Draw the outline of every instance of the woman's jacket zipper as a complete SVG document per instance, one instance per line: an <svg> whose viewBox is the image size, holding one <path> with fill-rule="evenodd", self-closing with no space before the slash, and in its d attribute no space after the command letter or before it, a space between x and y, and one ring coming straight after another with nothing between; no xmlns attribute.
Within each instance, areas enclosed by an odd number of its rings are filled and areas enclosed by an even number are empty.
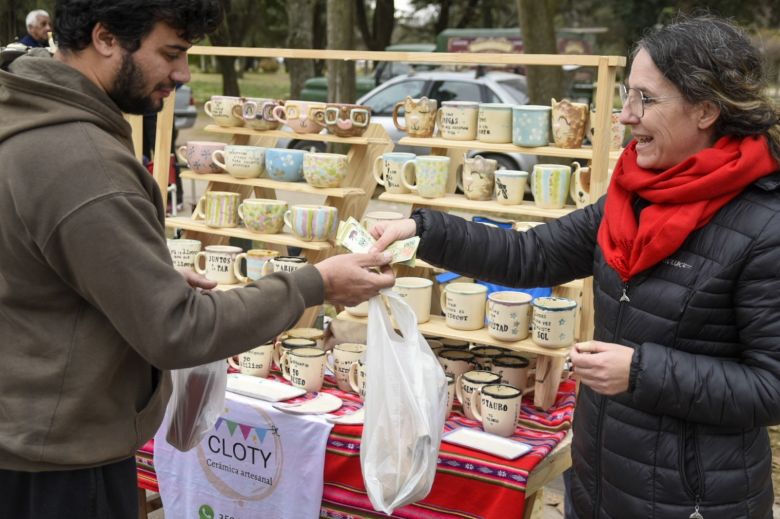
<svg viewBox="0 0 780 519"><path fill-rule="evenodd" d="M606 403L606 397L600 396L598 415L596 436L597 456L595 471L596 493L594 503L594 519L598 519L600 513L601 491L602 445L602 434ZM614 338L615 342L619 342L622 329L622 322L624 307L631 301L628 295L629 282L624 282L622 289L622 294L619 300L619 305L616 328Z"/></svg>

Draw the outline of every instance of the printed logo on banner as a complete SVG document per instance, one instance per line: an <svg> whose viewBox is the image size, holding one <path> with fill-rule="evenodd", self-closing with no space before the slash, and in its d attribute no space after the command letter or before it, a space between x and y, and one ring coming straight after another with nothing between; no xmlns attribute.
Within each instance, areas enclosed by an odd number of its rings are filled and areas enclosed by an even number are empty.
<svg viewBox="0 0 780 519"><path fill-rule="evenodd" d="M209 483L221 494L231 499L258 501L270 496L279 483L283 465L283 450L280 435L270 416L258 408L258 424L245 424L230 420L229 412L219 418L210 434L200 442L197 448L198 461Z"/></svg>

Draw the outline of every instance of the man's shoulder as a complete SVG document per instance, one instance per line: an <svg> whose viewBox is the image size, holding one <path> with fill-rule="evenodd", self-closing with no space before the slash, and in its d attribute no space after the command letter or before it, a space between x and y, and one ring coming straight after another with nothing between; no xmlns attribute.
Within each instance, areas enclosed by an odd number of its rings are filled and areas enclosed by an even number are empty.
<svg viewBox="0 0 780 519"><path fill-rule="evenodd" d="M18 42L29 47L41 47L42 45L28 34L25 34Z"/></svg>

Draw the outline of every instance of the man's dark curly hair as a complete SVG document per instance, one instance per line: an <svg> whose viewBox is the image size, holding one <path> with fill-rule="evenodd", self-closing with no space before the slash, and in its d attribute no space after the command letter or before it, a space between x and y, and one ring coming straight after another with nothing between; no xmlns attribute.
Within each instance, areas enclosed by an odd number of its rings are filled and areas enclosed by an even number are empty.
<svg viewBox="0 0 780 519"><path fill-rule="evenodd" d="M142 39L150 33L157 22L164 22L179 32L179 36L190 42L197 41L216 29L222 20L223 11L219 0L57 0L54 15L54 35L58 47L64 51L79 51L88 47L91 41L93 28L99 22L117 37L123 48L130 52L134 52L140 47Z"/></svg>

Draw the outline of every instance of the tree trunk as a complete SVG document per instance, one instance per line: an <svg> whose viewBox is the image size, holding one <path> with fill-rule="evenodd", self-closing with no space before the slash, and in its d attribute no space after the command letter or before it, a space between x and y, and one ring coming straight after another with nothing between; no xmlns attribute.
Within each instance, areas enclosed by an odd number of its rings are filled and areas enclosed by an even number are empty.
<svg viewBox="0 0 780 519"><path fill-rule="evenodd" d="M314 9L316 0L288 0L286 4L289 30L286 44L289 48L308 49L313 48ZM306 59L291 59L286 62L290 78L290 99L299 99L304 82L308 79L314 77L314 65L312 60Z"/></svg>
<svg viewBox="0 0 780 519"><path fill-rule="evenodd" d="M395 25L395 13L394 0L376 0L371 27L369 29L368 16L366 10L365 0L354 0L355 4L355 12L356 22L366 47L370 50L377 51L382 51L390 44L393 30Z"/></svg>
<svg viewBox="0 0 780 519"><path fill-rule="evenodd" d="M354 49L353 23L354 15L354 3L343 0L327 0L327 48L335 50ZM355 71L355 61L328 60L328 102L353 103L356 98Z"/></svg>
<svg viewBox="0 0 780 519"><path fill-rule="evenodd" d="M450 0L441 0L439 13L434 27L434 33L437 35L447 28L449 27L450 7Z"/></svg>
<svg viewBox="0 0 780 519"><path fill-rule="evenodd" d="M518 14L523 40L524 52L530 54L557 54L556 36L553 24L554 13L547 1L539 0L517 0ZM531 104L549 105L552 97L560 97L563 91L563 73L561 67L549 66L529 66L527 70L528 91Z"/></svg>
<svg viewBox="0 0 780 519"><path fill-rule="evenodd" d="M327 45L327 31L326 26L327 22L326 13L326 0L315 0L314 13L313 44L313 49L325 49ZM324 75L325 60L314 60L314 76L318 77Z"/></svg>

